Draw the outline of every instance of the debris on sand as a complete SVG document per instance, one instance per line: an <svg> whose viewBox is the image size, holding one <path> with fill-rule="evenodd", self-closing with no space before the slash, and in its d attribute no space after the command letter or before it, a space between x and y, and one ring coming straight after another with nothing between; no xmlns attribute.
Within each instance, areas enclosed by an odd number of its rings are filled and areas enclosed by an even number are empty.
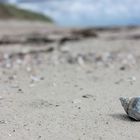
<svg viewBox="0 0 140 140"><path fill-rule="evenodd" d="M132 40L140 40L140 34L135 34L127 36L127 39Z"/></svg>
<svg viewBox="0 0 140 140"><path fill-rule="evenodd" d="M58 41L60 46L61 45L62 45L66 43L67 42L72 41L76 41L80 40L80 38L76 36L71 36L73 35L69 36L63 37Z"/></svg>
<svg viewBox="0 0 140 140"><path fill-rule="evenodd" d="M90 94L86 94L86 95L81 96L84 98L93 98L94 96Z"/></svg>
<svg viewBox="0 0 140 140"><path fill-rule="evenodd" d="M128 78L128 83L129 81L132 86L136 80L136 77L134 76L132 76Z"/></svg>
<svg viewBox="0 0 140 140"><path fill-rule="evenodd" d="M20 57L24 57L24 56L29 54L30 55L42 53L52 52L54 49L53 47L48 47L48 48L36 50L29 50L25 52L21 52L13 53L10 55L10 58L16 57L16 56L20 58Z"/></svg>
<svg viewBox="0 0 140 140"><path fill-rule="evenodd" d="M125 111L129 117L135 119L135 120L140 121L140 96L136 97L131 97L129 98L125 97L121 97L120 100L123 107Z"/></svg>
<svg viewBox="0 0 140 140"><path fill-rule="evenodd" d="M125 66L121 66L120 69L122 71L123 71L127 68Z"/></svg>
<svg viewBox="0 0 140 140"><path fill-rule="evenodd" d="M89 28L85 29L71 29L71 31L67 31L65 34L63 31L59 31L57 36L56 38L56 34L55 32L49 33L45 33L33 32L29 34L24 34L14 35L10 36L12 35L4 35L0 37L0 45L4 45L17 44L25 44L23 45L30 44L34 44L32 45L38 44L36 45L40 44L44 44L59 43L57 44L62 45L67 42L80 40L85 38L98 37L97 32L96 34L95 29L92 29Z"/></svg>
<svg viewBox="0 0 140 140"><path fill-rule="evenodd" d="M0 40L0 45L4 45L15 44L46 44L55 42L57 40L54 40L45 35L39 34L31 34L29 35L22 35L14 36L6 35L1 37Z"/></svg>
<svg viewBox="0 0 140 140"><path fill-rule="evenodd" d="M52 43L56 41L52 39L51 39L48 37L44 35L38 34L31 34L31 35L27 37L24 43L30 43L37 44L48 43Z"/></svg>
<svg viewBox="0 0 140 140"><path fill-rule="evenodd" d="M0 96L0 100L4 99L2 98L4 97Z"/></svg>
<svg viewBox="0 0 140 140"><path fill-rule="evenodd" d="M40 81L40 78L36 76L32 75L31 74L31 78L30 76L32 82L36 82Z"/></svg>
<svg viewBox="0 0 140 140"><path fill-rule="evenodd" d="M81 99L76 99L72 101L72 103L77 104L81 103Z"/></svg>
<svg viewBox="0 0 140 140"><path fill-rule="evenodd" d="M94 29L88 28L86 29L78 29L80 30L76 29L78 30L73 30L72 33L73 36L82 37L80 38L84 38L95 37L93 38L97 37L98 37L98 36Z"/></svg>
<svg viewBox="0 0 140 140"><path fill-rule="evenodd" d="M4 120L0 120L0 124L5 124L8 123Z"/></svg>

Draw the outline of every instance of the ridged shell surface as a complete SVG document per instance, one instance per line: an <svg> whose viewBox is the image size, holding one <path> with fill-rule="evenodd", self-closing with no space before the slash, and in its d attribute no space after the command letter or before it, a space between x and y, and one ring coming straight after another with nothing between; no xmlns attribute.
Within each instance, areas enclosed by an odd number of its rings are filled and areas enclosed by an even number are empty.
<svg viewBox="0 0 140 140"><path fill-rule="evenodd" d="M129 98L125 97L121 97L120 100L123 107L125 111L128 115L130 117L136 120L139 120L140 122L140 96L136 97L131 97Z"/></svg>

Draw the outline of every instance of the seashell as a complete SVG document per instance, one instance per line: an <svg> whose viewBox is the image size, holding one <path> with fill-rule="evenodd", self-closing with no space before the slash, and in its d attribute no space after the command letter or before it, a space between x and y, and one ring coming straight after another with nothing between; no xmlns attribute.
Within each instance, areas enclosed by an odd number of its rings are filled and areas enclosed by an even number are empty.
<svg viewBox="0 0 140 140"><path fill-rule="evenodd" d="M129 117L134 119L138 121L139 120L140 122L140 96L136 97L128 97L130 98L124 97L120 97L120 100L123 107L125 111Z"/></svg>

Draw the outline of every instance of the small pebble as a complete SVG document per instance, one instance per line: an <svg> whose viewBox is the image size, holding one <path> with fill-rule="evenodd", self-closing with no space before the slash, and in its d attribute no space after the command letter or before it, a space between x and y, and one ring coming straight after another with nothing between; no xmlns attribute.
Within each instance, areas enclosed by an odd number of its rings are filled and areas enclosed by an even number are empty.
<svg viewBox="0 0 140 140"><path fill-rule="evenodd" d="M74 99L76 100L72 101L72 103L77 104L77 103L81 103L81 100L79 99Z"/></svg>
<svg viewBox="0 0 140 140"><path fill-rule="evenodd" d="M120 66L120 70L124 71L126 69L123 65L121 68Z"/></svg>
<svg viewBox="0 0 140 140"><path fill-rule="evenodd" d="M93 98L93 95L87 94L82 96L84 98Z"/></svg>
<svg viewBox="0 0 140 140"><path fill-rule="evenodd" d="M4 97L0 96L0 100L4 99L2 98Z"/></svg>
<svg viewBox="0 0 140 140"><path fill-rule="evenodd" d="M31 80L35 82L38 82L39 80L39 78L35 76L31 75Z"/></svg>
<svg viewBox="0 0 140 140"><path fill-rule="evenodd" d="M0 120L0 124L6 124L6 121L4 120Z"/></svg>

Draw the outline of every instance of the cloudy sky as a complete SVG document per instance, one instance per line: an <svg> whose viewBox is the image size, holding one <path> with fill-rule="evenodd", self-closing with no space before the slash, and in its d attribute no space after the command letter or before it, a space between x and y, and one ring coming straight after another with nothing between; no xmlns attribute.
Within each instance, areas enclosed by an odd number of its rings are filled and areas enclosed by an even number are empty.
<svg viewBox="0 0 140 140"><path fill-rule="evenodd" d="M14 3L16 3L21 7L41 12L51 16L55 21L61 25L72 26L76 25L79 26L88 26L113 25L117 25L136 24L140 24L140 0L8 0Z"/></svg>

